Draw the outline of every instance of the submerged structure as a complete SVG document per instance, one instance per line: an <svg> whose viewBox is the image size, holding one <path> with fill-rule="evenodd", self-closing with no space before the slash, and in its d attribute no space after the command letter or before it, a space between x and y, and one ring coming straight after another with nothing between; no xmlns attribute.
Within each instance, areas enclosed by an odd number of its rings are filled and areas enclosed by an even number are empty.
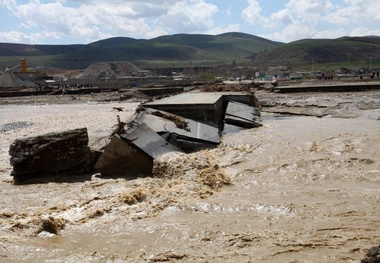
<svg viewBox="0 0 380 263"><path fill-rule="evenodd" d="M125 123L119 120L118 130L114 134L110 141L103 150L97 151L89 148L87 129L85 128L49 134L17 140L10 146L11 163L13 167L12 175L17 183L40 177L61 176L87 174L94 170L104 176L113 176L134 177L146 175L152 175L155 161L161 156L170 152L189 153L218 146L224 129L227 125L245 128L251 128L260 126L260 113L253 94L240 92L216 93L189 92L142 104L137 109L133 119Z"/></svg>
<svg viewBox="0 0 380 263"><path fill-rule="evenodd" d="M183 152L188 153L215 147L220 143L221 135L226 124L246 128L260 127L260 113L253 94L238 92L221 93L195 92L189 92L142 104L136 112L134 119L125 124L106 147L95 165L95 170L103 175L136 176L143 174L151 175L155 159L161 155L170 152Z"/></svg>

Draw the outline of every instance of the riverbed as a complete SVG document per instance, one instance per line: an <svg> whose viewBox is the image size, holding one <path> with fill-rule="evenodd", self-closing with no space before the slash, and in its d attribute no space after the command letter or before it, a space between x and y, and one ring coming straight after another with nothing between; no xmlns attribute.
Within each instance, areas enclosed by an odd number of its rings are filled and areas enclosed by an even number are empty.
<svg viewBox="0 0 380 263"><path fill-rule="evenodd" d="M8 150L14 139L87 126L92 148L107 143L108 136L117 123L117 114L124 120L130 119L139 103L133 101L113 102L99 102L82 98L71 102L0 103L0 195L0 262L360 262L369 248L380 243L380 107L377 103L380 96L380 91L324 94L274 94L261 91L257 93L258 99L263 102L262 127L224 134L221 145L217 148L177 157L176 164L167 176L130 179L121 177L105 178L98 174L80 177L70 181L13 185ZM214 168L229 178L219 185L207 185L200 178L200 171L206 167ZM56 227L56 234L44 230L46 222ZM121 107L122 111L114 110Z"/></svg>

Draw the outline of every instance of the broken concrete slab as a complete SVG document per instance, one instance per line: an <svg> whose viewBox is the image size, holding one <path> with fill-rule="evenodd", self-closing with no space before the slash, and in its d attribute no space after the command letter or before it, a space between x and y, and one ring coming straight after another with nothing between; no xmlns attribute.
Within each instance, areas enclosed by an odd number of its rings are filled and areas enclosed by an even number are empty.
<svg viewBox="0 0 380 263"><path fill-rule="evenodd" d="M226 102L232 101L244 104L250 106L258 108L259 107L259 103L257 98L252 93L240 92L220 92L220 93L223 97L223 101Z"/></svg>
<svg viewBox="0 0 380 263"><path fill-rule="evenodd" d="M206 93L208 92L196 93L188 92L154 101L153 102L149 102L143 105L148 108L156 109L164 111L181 116L186 118L204 122L211 122L217 125L221 124L221 120L223 115L223 99L222 94L214 93Z"/></svg>
<svg viewBox="0 0 380 263"><path fill-rule="evenodd" d="M145 123L142 123L132 131L128 131L120 135L120 137L130 142L152 158L156 158L164 153L176 151L182 152L180 149L170 144L164 140Z"/></svg>
<svg viewBox="0 0 380 263"><path fill-rule="evenodd" d="M259 119L260 113L258 109L254 107L248 106L248 105L233 101L229 101L226 109L225 120L226 123L246 128L252 128L260 126Z"/></svg>
<svg viewBox="0 0 380 263"><path fill-rule="evenodd" d="M120 135L115 135L107 146L95 165L95 170L99 172L104 176L126 176L151 175L153 167L153 163L154 159L165 153L175 151L182 152L180 149L170 144L163 139L144 123L140 123L137 127L134 127L127 132Z"/></svg>
<svg viewBox="0 0 380 263"><path fill-rule="evenodd" d="M226 114L231 115L242 118L246 119L257 120L260 115L260 112L258 108L249 106L245 104L233 101L229 101L226 111Z"/></svg>
<svg viewBox="0 0 380 263"><path fill-rule="evenodd" d="M140 112L138 116L136 117L135 122L140 124L143 123L148 123L150 128L160 135L165 133L174 134L186 140L193 140L202 142L206 142L214 144L219 144L220 142L219 129L213 126L182 117L163 111L146 108L145 110Z"/></svg>
<svg viewBox="0 0 380 263"><path fill-rule="evenodd" d="M88 136L86 127L62 132L51 133L40 136L14 140L9 149L10 158L10 162L14 169L11 174L14 178L15 182L22 182L30 178L57 175L66 175L83 174L91 170L96 157L88 146Z"/></svg>
<svg viewBox="0 0 380 263"><path fill-rule="evenodd" d="M213 124L222 129L224 120L223 119L229 101L234 101L254 107L258 107L258 102L256 97L252 93L242 92L188 92L147 103L142 106L147 108L151 108L164 111L197 121L209 124ZM255 109L255 114L259 114L258 108Z"/></svg>

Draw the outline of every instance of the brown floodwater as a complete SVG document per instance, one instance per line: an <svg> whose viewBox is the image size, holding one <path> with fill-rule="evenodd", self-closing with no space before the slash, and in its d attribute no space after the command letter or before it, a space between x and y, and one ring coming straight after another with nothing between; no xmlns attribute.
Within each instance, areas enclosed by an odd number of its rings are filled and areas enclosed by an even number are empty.
<svg viewBox="0 0 380 263"><path fill-rule="evenodd" d="M364 256L367 249L380 243L380 123L376 116L380 116L379 108L354 109L355 117L348 117L346 104L344 110L345 118L336 118L339 109L334 108L334 113L323 117L291 116L283 117L263 112L263 127L223 134L223 142L218 148L188 155L170 154L165 159L170 162L164 176L159 178L147 177L131 180L122 177L104 178L97 174L75 178L70 181L19 185L12 185L8 152L9 146L16 138L39 135L49 132L84 127L88 127L91 145L106 142L105 137L116 123L116 114L126 119L134 113L137 103L123 103L124 112L114 112L112 107L120 107L120 103L92 103L41 105L0 105L1 145L0 190L0 262L255 262L359 262ZM210 186L199 177L205 170L224 179ZM57 235L43 230L43 222L51 222L57 229ZM364 96L343 94L355 101ZM298 101L304 100L308 95L303 95ZM330 103L333 96L327 96Z"/></svg>

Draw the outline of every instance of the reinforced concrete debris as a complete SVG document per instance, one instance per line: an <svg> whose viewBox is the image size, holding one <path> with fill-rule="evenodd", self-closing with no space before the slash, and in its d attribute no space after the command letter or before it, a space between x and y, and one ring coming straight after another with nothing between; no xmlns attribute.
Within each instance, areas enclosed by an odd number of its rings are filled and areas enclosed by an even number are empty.
<svg viewBox="0 0 380 263"><path fill-rule="evenodd" d="M133 120L127 123L125 128L120 129L121 133L115 135L104 150L95 166L95 170L103 175L138 176L142 174L151 175L155 159L170 152L190 153L208 148L216 147L220 142L221 133L225 123L245 128L251 128L260 126L260 113L253 95L238 92L230 93L184 93L144 104L139 107Z"/></svg>
<svg viewBox="0 0 380 263"><path fill-rule="evenodd" d="M184 93L140 105L131 121L124 123L118 118L118 127L110 141L102 151L91 150L88 146L88 136L86 128L79 129L18 140L14 141L9 150L11 164L13 168L12 175L17 183L27 179L41 176L85 174L94 170L104 176L131 176L152 175L155 160L164 155L173 152L182 153L189 153L218 146L224 125L233 125L245 128L251 128L260 126L260 112L255 104L257 101L252 94L234 92L230 93Z"/></svg>

